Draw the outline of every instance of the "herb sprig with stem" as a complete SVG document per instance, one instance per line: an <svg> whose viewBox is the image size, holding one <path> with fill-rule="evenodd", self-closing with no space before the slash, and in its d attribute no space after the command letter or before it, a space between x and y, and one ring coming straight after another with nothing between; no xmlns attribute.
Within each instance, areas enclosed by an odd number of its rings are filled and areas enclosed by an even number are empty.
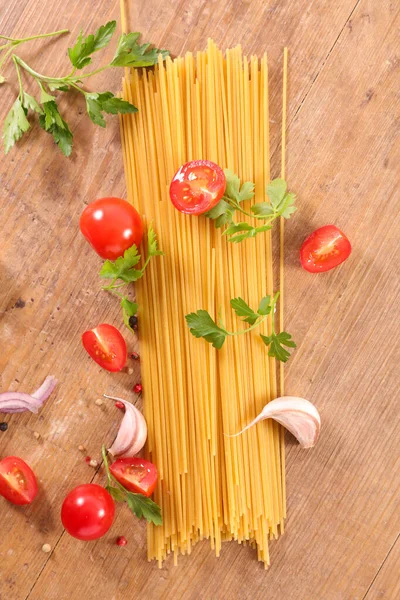
<svg viewBox="0 0 400 600"><path fill-rule="evenodd" d="M119 297L123 314L124 323L132 332L133 330L130 324L130 318L136 315L138 308L138 304L128 299L125 295L121 294L118 290L139 279L143 276L148 265L152 257L165 255L159 248L155 232L151 223L149 226L147 240L147 256L142 267L135 268L142 259L135 244L126 250L123 255L114 261L108 260L104 262L99 274L104 279L109 279L110 283L101 289L108 291Z"/></svg>
<svg viewBox="0 0 400 600"><path fill-rule="evenodd" d="M285 332L276 333L275 326L275 308L280 294L279 290L272 300L269 295L262 298L256 312L240 297L231 300L230 305L238 317L241 317L243 321L250 324L248 328L233 332L228 331L224 326L222 322L218 325L206 310L201 309L196 312L186 315L186 321L192 335L198 338L203 338L217 349L222 347L227 337L232 336L241 335L249 332L262 324L271 313L271 332L269 336L260 334L261 338L265 345L269 348L268 355L275 358L280 361L285 362L290 358L290 353L283 347L295 348L296 346L289 333Z"/></svg>
<svg viewBox="0 0 400 600"><path fill-rule="evenodd" d="M108 482L107 481L106 489L116 502L126 502L130 510L139 518L145 518L148 522L152 522L156 525L162 525L162 519L161 508L152 500L142 494L130 492L123 487L111 474L108 462L106 446L102 446L102 455Z"/></svg>
<svg viewBox="0 0 400 600"><path fill-rule="evenodd" d="M248 181L241 184L238 176L229 169L225 169L226 187L223 197L217 205L204 215L209 218L214 220L217 228L228 225L222 234L228 236L229 241L237 243L271 229L274 221L280 217L289 218L295 211L295 194L287 192L287 185L285 181L279 178L271 181L266 190L270 202L263 202L252 205L249 212L243 208L242 203L247 200L251 200L254 196L254 183ZM233 216L236 211L253 219L263 221L263 225L254 226L247 222L233 222Z"/></svg>
<svg viewBox="0 0 400 600"><path fill-rule="evenodd" d="M98 29L96 33L83 37L82 31L74 46L68 49L68 55L73 69L66 75L61 77L44 75L36 71L13 51L17 46L29 40L48 37L68 32L68 30L38 35L20 39L1 37L9 41L0 48L6 52L0 60L0 70L11 55L17 74L19 85L19 94L5 120L3 130L4 148L6 154L30 127L28 116L29 111L39 114L39 124L44 130L52 135L55 142L66 156L71 155L73 135L69 127L60 114L54 93L76 90L84 96L88 115L95 124L105 128L106 124L104 114L133 113L138 110L134 105L115 96L110 91L96 92L88 92L81 86L84 80L103 71L115 67L147 67L157 64L160 55L164 61L169 52L150 47L148 43L140 45L138 41L140 33L128 33L120 36L113 59L109 63L89 72L81 71L91 63L94 54L108 45L116 29L116 21L110 21ZM26 93L23 86L22 73L31 76L39 87L40 101ZM0 84L6 79L0 75Z"/></svg>

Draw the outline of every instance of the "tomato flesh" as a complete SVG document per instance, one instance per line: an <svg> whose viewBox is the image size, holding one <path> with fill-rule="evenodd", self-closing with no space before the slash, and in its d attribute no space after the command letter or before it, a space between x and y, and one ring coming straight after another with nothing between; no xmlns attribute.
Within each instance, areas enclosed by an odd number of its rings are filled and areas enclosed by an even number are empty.
<svg viewBox="0 0 400 600"><path fill-rule="evenodd" d="M0 495L12 503L18 505L26 505L32 503L38 492L38 485L35 475L30 467L21 459L14 456L4 458L0 462Z"/></svg>
<svg viewBox="0 0 400 600"><path fill-rule="evenodd" d="M136 457L130 458L121 458L115 461L110 467L110 471L117 481L129 491L142 494L149 498L152 494L156 485L158 477L158 473L156 467L149 461L145 459Z"/></svg>
<svg viewBox="0 0 400 600"><path fill-rule="evenodd" d="M126 364L127 356L127 350L126 343L122 335L114 326L107 324L101 324L91 330L85 331L82 336L82 341L85 349L92 358L97 363L103 368L111 372L121 371Z"/></svg>
<svg viewBox="0 0 400 600"><path fill-rule="evenodd" d="M141 218L139 214L133 206L123 199L111 197L107 197L95 201L88 205L83 212L80 219L80 230L96 252L103 258L113 260L123 255L125 250L129 248L134 244L139 248L143 235L143 226Z"/></svg>
<svg viewBox="0 0 400 600"><path fill-rule="evenodd" d="M170 187L170 197L173 204L180 212L195 215L200 215L212 209L221 199L225 191L226 185L226 179L223 170L216 164L210 161L202 160L195 160L182 165L173 178Z"/></svg>
<svg viewBox="0 0 400 600"><path fill-rule="evenodd" d="M115 513L115 506L114 501L110 494L102 487L96 484L83 484L73 489L66 497L63 503L61 511L61 518L63 526L71 536L84 541L94 540L103 536L110 528L113 522Z"/></svg>
<svg viewBox="0 0 400 600"><path fill-rule="evenodd" d="M345 234L333 225L326 225L313 232L303 243L300 250L300 258L302 266L305 270L315 273L328 271L334 268L346 260L351 252L351 244Z"/></svg>

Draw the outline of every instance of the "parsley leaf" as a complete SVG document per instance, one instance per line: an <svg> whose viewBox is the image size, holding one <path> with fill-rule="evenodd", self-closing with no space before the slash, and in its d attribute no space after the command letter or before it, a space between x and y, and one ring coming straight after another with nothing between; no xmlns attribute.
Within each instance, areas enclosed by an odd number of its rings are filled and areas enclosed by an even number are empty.
<svg viewBox="0 0 400 600"><path fill-rule="evenodd" d="M26 113L29 109L40 114L44 113L42 109L34 97L31 96L25 92L23 92L22 99L22 103Z"/></svg>
<svg viewBox="0 0 400 600"><path fill-rule="evenodd" d="M129 300L125 297L121 297L121 306L123 315L123 319L125 326L129 328L132 332L134 331L130 325L130 317L135 316L137 312L138 308L138 304Z"/></svg>
<svg viewBox="0 0 400 600"><path fill-rule="evenodd" d="M169 55L168 51L155 48L150 48L150 44L146 43L142 45L137 44L141 33L136 32L132 33L124 34L120 37L116 53L110 65L123 67L127 66L136 68L157 65L159 55L161 55L163 60Z"/></svg>
<svg viewBox="0 0 400 600"><path fill-rule="evenodd" d="M153 228L152 224L150 224L148 232L148 249L147 247L148 254L148 258L155 256L165 255L164 254L161 250L158 249L158 244L155 232Z"/></svg>
<svg viewBox="0 0 400 600"><path fill-rule="evenodd" d="M69 128L68 124L63 120L58 110L58 106L54 100L43 103L43 114L40 115L39 120L40 125L42 128L53 136L55 142L59 147L66 157L72 153L72 143L73 135Z"/></svg>
<svg viewBox="0 0 400 600"><path fill-rule="evenodd" d="M290 357L290 353L283 347L285 346L291 348L296 348L296 344L292 339L290 334L284 331L278 334L273 333L272 335L268 336L261 334L260 335L264 343L267 347L269 346L268 356L273 357L282 362L286 362Z"/></svg>
<svg viewBox="0 0 400 600"><path fill-rule="evenodd" d="M105 92L101 93L86 93L86 103L88 115L94 123L102 127L106 127L106 122L102 113L103 111L110 114L115 114L119 113L124 114L137 112L137 108L133 105L126 101L116 97L110 92Z"/></svg>
<svg viewBox="0 0 400 600"><path fill-rule="evenodd" d="M282 200L283 200L286 193L287 186L286 182L282 179L276 178L268 184L266 191L271 203L274 208L277 208Z"/></svg>
<svg viewBox="0 0 400 600"><path fill-rule="evenodd" d="M263 315L263 316L267 315L271 312L272 308L271 303L271 297L268 295L261 299L259 306L257 311L258 315Z"/></svg>
<svg viewBox="0 0 400 600"><path fill-rule="evenodd" d="M106 485L106 490L108 491L115 501L120 502L124 502L125 500L125 494L121 489L114 487L110 485Z"/></svg>
<svg viewBox="0 0 400 600"><path fill-rule="evenodd" d="M242 320L252 325L256 322L260 315L254 312L249 306L242 298L238 297L238 298L231 299L230 303L237 316L242 317L246 317Z"/></svg>
<svg viewBox="0 0 400 600"><path fill-rule="evenodd" d="M233 215L236 209L227 202L225 200L221 199L219 203L204 215L207 217L215 220L215 225L218 229L224 225L232 222Z"/></svg>
<svg viewBox="0 0 400 600"><path fill-rule="evenodd" d="M103 265L100 272L100 277L107 279L114 279L112 280L120 279L127 283L137 280L142 276L141 269L133 269L139 262L141 257L138 253L136 245L134 244L124 252L123 256L118 258L114 261L106 260Z"/></svg>
<svg viewBox="0 0 400 600"><path fill-rule="evenodd" d="M239 177L235 174L229 169L225 169L224 171L226 179L226 187L225 191L224 196L239 203L248 200L252 199L254 196L254 182L244 182L241 186Z"/></svg>
<svg viewBox="0 0 400 600"><path fill-rule="evenodd" d="M240 222L242 223L233 224L224 231L222 235L226 235L230 236L228 241L235 243L237 243L249 238L254 238L258 233L266 231L271 229L271 225L265 225L257 227L253 227L249 224L245 222ZM239 233L244 232L246 233Z"/></svg>
<svg viewBox="0 0 400 600"><path fill-rule="evenodd" d="M162 521L161 508L151 499L141 494L129 492L126 492L126 496L125 499L130 510L139 518L144 517L148 522L152 522L156 525L162 525Z"/></svg>
<svg viewBox="0 0 400 600"><path fill-rule="evenodd" d="M84 38L81 31L78 37L77 41L73 47L68 49L68 55L73 66L77 69L81 69L91 63L91 55L101 49L108 45L113 35L116 28L116 21L110 21L105 25L101 26L95 34L91 34Z"/></svg>
<svg viewBox="0 0 400 600"><path fill-rule="evenodd" d="M203 337L207 341L212 344L215 348L220 349L224 343L228 332L217 325L206 310L201 309L196 312L188 314L185 317L188 326L192 334L197 338Z"/></svg>
<svg viewBox="0 0 400 600"><path fill-rule="evenodd" d="M6 154L30 127L20 96L19 96L14 103L5 120L3 129L4 149Z"/></svg>

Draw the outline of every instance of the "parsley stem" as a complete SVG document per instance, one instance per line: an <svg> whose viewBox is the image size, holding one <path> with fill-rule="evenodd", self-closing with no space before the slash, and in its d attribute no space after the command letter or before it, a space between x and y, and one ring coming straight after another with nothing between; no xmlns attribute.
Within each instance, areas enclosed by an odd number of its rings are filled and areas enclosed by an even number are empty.
<svg viewBox="0 0 400 600"><path fill-rule="evenodd" d="M14 54L13 58L15 65L16 68L19 85L20 91L20 95L24 94L23 93L23 89L21 75L19 66L16 60L15 61L15 56Z"/></svg>
<svg viewBox="0 0 400 600"><path fill-rule="evenodd" d="M0 62L0 70L4 64L9 56L13 51L13 46L11 46L7 51Z"/></svg>
<svg viewBox="0 0 400 600"><path fill-rule="evenodd" d="M280 291L278 291L272 301L271 306L271 335L276 335L275 328L275 307L278 299L280 295Z"/></svg>
<svg viewBox="0 0 400 600"><path fill-rule="evenodd" d="M34 77L38 79L40 79L47 82L56 82L65 81L65 78L60 78L48 77L41 74L35 71L26 63L19 57L15 55L12 56L15 60L20 66Z"/></svg>
<svg viewBox="0 0 400 600"><path fill-rule="evenodd" d="M72 79L76 80L80 80L83 79L88 78L105 70L111 67L111 65L109 64L99 68L94 71L88 73L82 74ZM70 77L68 76L66 79L67 79Z"/></svg>
<svg viewBox="0 0 400 600"><path fill-rule="evenodd" d="M68 82L70 86L77 90L86 96L88 94L83 89L74 83L70 81L71 82Z"/></svg>
<svg viewBox="0 0 400 600"><path fill-rule="evenodd" d="M65 33L69 33L69 29L65 29L53 32L44 34L40 34L23 38L14 38L1 35L0 36L1 39L9 40L10 41L18 44L22 43L36 39L45 38L53 36L60 35Z"/></svg>
<svg viewBox="0 0 400 600"><path fill-rule="evenodd" d="M256 328L257 327L266 319L268 315L266 315L259 319L251 326L249 328L234 332L230 332L226 331L227 334L231 336L239 335L244 334Z"/></svg>

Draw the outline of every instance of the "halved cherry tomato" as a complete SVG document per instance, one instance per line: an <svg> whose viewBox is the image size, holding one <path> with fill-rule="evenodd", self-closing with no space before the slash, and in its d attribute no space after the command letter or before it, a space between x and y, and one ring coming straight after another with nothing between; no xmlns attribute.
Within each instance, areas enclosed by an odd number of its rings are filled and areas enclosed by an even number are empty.
<svg viewBox="0 0 400 600"><path fill-rule="evenodd" d="M73 489L66 497L63 503L61 511L61 519L64 527L70 535L80 540L88 541L100 538L109 530L113 522L115 513L115 506L114 501L110 494L102 487L96 484L83 484Z"/></svg>
<svg viewBox="0 0 400 600"><path fill-rule="evenodd" d="M303 243L300 250L300 256L302 267L306 270L314 273L327 271L337 266L347 259L351 252L351 246L350 242L343 232L338 229L335 225L326 225L313 232Z"/></svg>
<svg viewBox="0 0 400 600"><path fill-rule="evenodd" d="M141 218L137 211L133 206L123 199L111 197L107 197L95 201L88 205L83 212L80 219L80 229L82 233L94 249L102 258L113 260L123 255L125 250L129 248L134 244L139 248L143 234L143 226Z"/></svg>
<svg viewBox="0 0 400 600"><path fill-rule="evenodd" d="M4 458L0 462L0 495L12 503L18 505L26 505L32 503L38 492L38 485L35 475L30 467L20 458L13 456Z"/></svg>
<svg viewBox="0 0 400 600"><path fill-rule="evenodd" d="M109 371L114 372L121 371L126 364L127 356L127 350L126 343L122 335L114 326L107 324L101 324L91 330L85 331L82 336L82 341L85 349L92 358L96 362L103 368Z"/></svg>
<svg viewBox="0 0 400 600"><path fill-rule="evenodd" d="M129 491L142 494L149 498L152 494L156 485L158 477L158 473L156 467L150 462L142 458L135 457L131 458L121 458L117 460L109 467L112 474L119 483Z"/></svg>
<svg viewBox="0 0 400 600"><path fill-rule="evenodd" d="M187 163L180 167L172 180L170 187L170 197L173 204L179 211L187 214L200 215L212 209L221 199L224 193L226 186L226 179L223 170L216 164L210 161L204 160L195 160Z"/></svg>

